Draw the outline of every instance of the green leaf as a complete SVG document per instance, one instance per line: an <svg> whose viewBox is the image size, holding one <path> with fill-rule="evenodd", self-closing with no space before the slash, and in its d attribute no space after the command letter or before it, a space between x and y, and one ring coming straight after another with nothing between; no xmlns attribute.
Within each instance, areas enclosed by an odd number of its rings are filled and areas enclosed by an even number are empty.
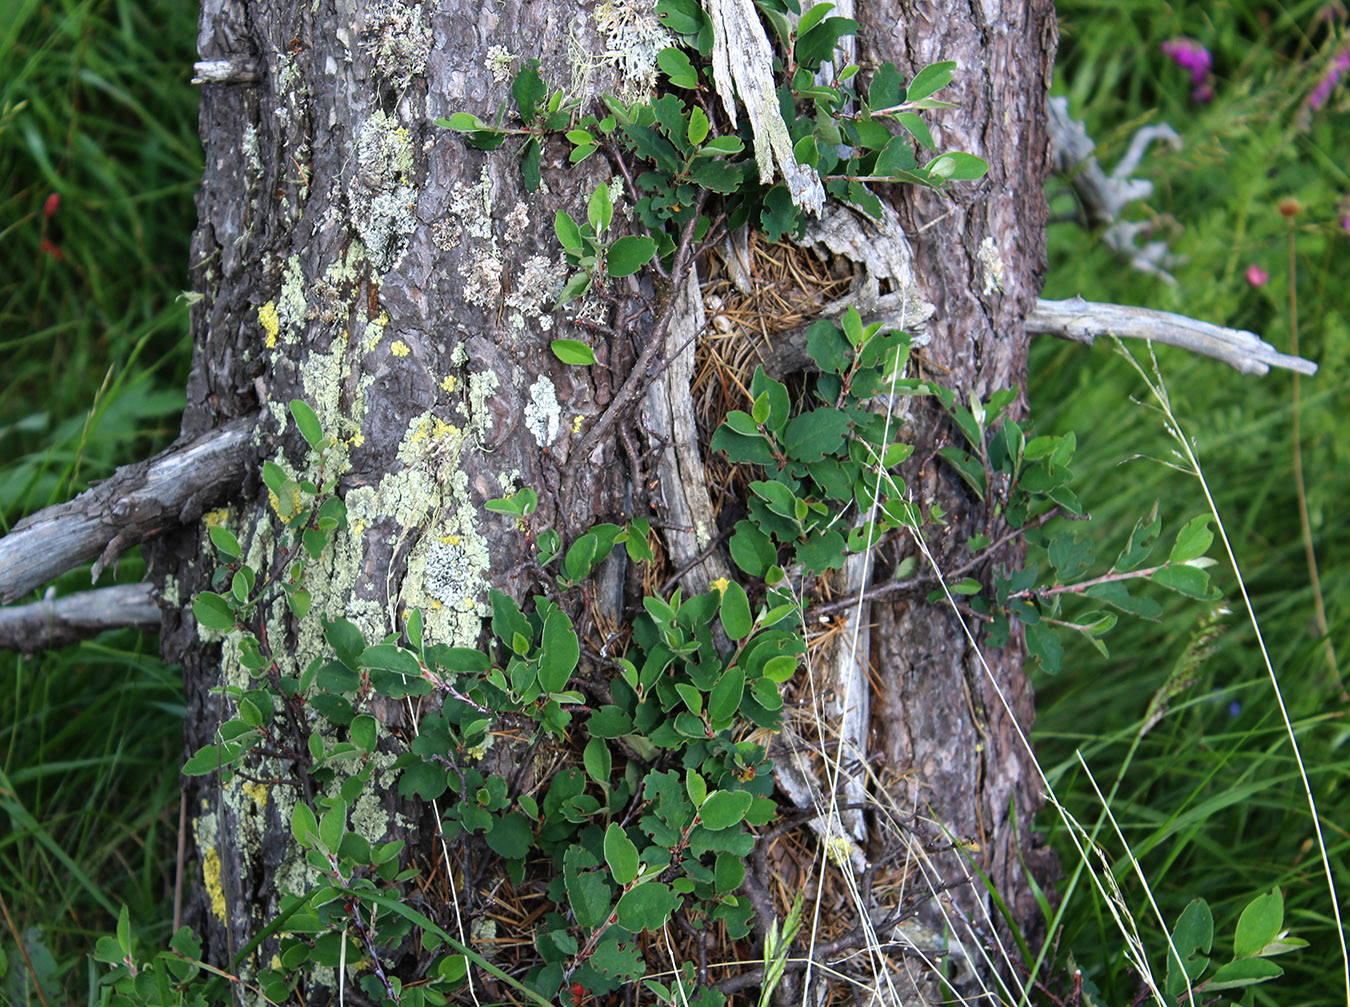
<svg viewBox="0 0 1350 1007"><path fill-rule="evenodd" d="M628 837L623 828L616 823L610 823L604 837L604 853L606 862L615 881L621 886L625 886L637 879L639 868L639 854L636 846Z"/></svg>
<svg viewBox="0 0 1350 1007"><path fill-rule="evenodd" d="M1181 914L1172 935L1172 942L1182 958L1179 963L1169 948L1167 974L1165 988L1169 998L1180 997L1208 966L1213 936L1213 919L1211 911L1205 900L1198 898L1191 901Z"/></svg>
<svg viewBox="0 0 1350 1007"><path fill-rule="evenodd" d="M323 438L322 428L315 412L306 402L300 399L292 399L289 404L290 412L296 423L297 427L311 448L317 449Z"/></svg>
<svg viewBox="0 0 1350 1007"><path fill-rule="evenodd" d="M1283 907L1282 896L1278 888L1274 888L1270 892L1257 896L1244 908L1237 925L1234 946L1235 957L1240 959L1260 954L1263 949L1278 938L1283 927Z"/></svg>
<svg viewBox="0 0 1350 1007"><path fill-rule="evenodd" d="M635 934L645 930L657 931L665 924L673 910L679 905L680 897L665 884L653 881L633 887L620 898L617 908L619 925Z"/></svg>
<svg viewBox="0 0 1350 1007"><path fill-rule="evenodd" d="M562 692L579 660L579 641L568 616L561 610L556 608L549 613L544 625L539 671L540 686L548 693Z"/></svg>
<svg viewBox="0 0 1350 1007"><path fill-rule="evenodd" d="M486 125L474 115L462 112L451 113L448 119L436 119L436 125L462 132L485 129Z"/></svg>
<svg viewBox="0 0 1350 1007"><path fill-rule="evenodd" d="M788 456L801 461L812 462L837 453L842 449L844 437L850 427L850 421L844 412L830 408L820 408L799 415L788 424L784 437L784 446Z"/></svg>
<svg viewBox="0 0 1350 1007"><path fill-rule="evenodd" d="M690 112L689 126L687 130L687 137L690 143L697 146L706 139L710 130L710 124L706 114L699 106L694 106Z"/></svg>
<svg viewBox="0 0 1350 1007"><path fill-rule="evenodd" d="M1208 526L1213 516L1209 514L1203 514L1189 521L1180 531L1169 557L1169 561L1174 564L1185 563L1204 555L1213 541L1213 535Z"/></svg>
<svg viewBox="0 0 1350 1007"><path fill-rule="evenodd" d="M492 850L509 860L518 860L524 858L529 852L532 846L534 837L530 821L521 812L511 811L495 819L485 835L485 841Z"/></svg>
<svg viewBox="0 0 1350 1007"><path fill-rule="evenodd" d="M604 788L608 788L612 767L612 757L606 741L598 737L592 737L587 743L583 752L583 761L587 774L598 784Z"/></svg>
<svg viewBox="0 0 1350 1007"><path fill-rule="evenodd" d="M363 752L373 752L376 746L377 736L376 720L368 714L363 714L353 719L349 727L349 736L353 744Z"/></svg>
<svg viewBox="0 0 1350 1007"><path fill-rule="evenodd" d="M1249 986L1277 978L1283 974L1282 966L1263 958L1248 958L1228 963L1220 967L1204 987L1206 993Z"/></svg>
<svg viewBox="0 0 1350 1007"><path fill-rule="evenodd" d="M977 156L964 152L947 152L930 161L925 170L939 178L952 181L973 180L983 177L988 172L989 164Z"/></svg>
<svg viewBox="0 0 1350 1007"><path fill-rule="evenodd" d="M745 877L745 862L739 857L723 851L716 856L714 888L718 893L723 894L733 892L740 887Z"/></svg>
<svg viewBox="0 0 1350 1007"><path fill-rule="evenodd" d="M631 275L651 261L656 249L656 242L649 236L630 235L619 238L609 250L606 259L606 267L610 276L619 277Z"/></svg>
<svg viewBox="0 0 1350 1007"><path fill-rule="evenodd" d="M657 62L661 69L669 78L675 86L687 89L694 89L698 87L698 76L687 55L678 48L666 47L657 53Z"/></svg>
<svg viewBox="0 0 1350 1007"><path fill-rule="evenodd" d="M818 529L804 542L797 547L796 557L806 570L816 573L824 573L827 569L841 569L845 560L845 540L840 533L832 529Z"/></svg>
<svg viewBox="0 0 1350 1007"><path fill-rule="evenodd" d="M1112 567L1113 571L1129 571L1135 569L1146 560L1154 547L1162 526L1158 512L1160 508L1156 500L1149 515L1138 520L1124 548Z"/></svg>
<svg viewBox="0 0 1350 1007"><path fill-rule="evenodd" d="M340 846L344 834L346 830L347 806L344 802L339 801L330 808L324 815L319 825L319 834L321 843L331 851L336 852Z"/></svg>
<svg viewBox="0 0 1350 1007"><path fill-rule="evenodd" d="M217 549L223 554L232 559L238 559L242 553L240 545L235 535L228 529L222 526L215 525L209 527L208 531L210 539Z"/></svg>
<svg viewBox="0 0 1350 1007"><path fill-rule="evenodd" d="M895 107L901 103L901 77L895 66L889 61L879 66L874 73L868 92L868 104L871 110L878 111Z"/></svg>
<svg viewBox="0 0 1350 1007"><path fill-rule="evenodd" d="M1063 654L1063 646L1055 630L1042 624L1024 624L1027 653L1036 658L1046 672L1051 675L1057 675L1061 669Z"/></svg>
<svg viewBox="0 0 1350 1007"><path fill-rule="evenodd" d="M829 320L823 319L814 323L807 331L806 335L808 354L821 370L826 373L842 374L848 369L852 351L838 326Z"/></svg>
<svg viewBox="0 0 1350 1007"><path fill-rule="evenodd" d="M546 94L545 85L538 71L539 61L531 58L518 71L512 82L512 94L522 118L527 125L534 120L539 102Z"/></svg>
<svg viewBox="0 0 1350 1007"><path fill-rule="evenodd" d="M1219 594L1210 584L1208 574L1203 570L1193 566L1183 564L1163 568L1156 571L1149 577L1151 581L1183 595L1204 600L1214 600Z"/></svg>
<svg viewBox="0 0 1350 1007"><path fill-rule="evenodd" d="M541 180L540 166L541 160L541 148L538 138L532 136L526 141L521 150L522 174L525 189L531 193L537 191Z"/></svg>
<svg viewBox="0 0 1350 1007"><path fill-rule="evenodd" d="M763 675L772 682L780 684L790 679L795 672L799 662L798 658L794 655L779 655L766 661L763 668Z"/></svg>
<svg viewBox="0 0 1350 1007"><path fill-rule="evenodd" d="M571 339L555 339L550 342L550 347L555 356L565 364L577 366L588 366L595 363L595 358L592 348L583 342Z"/></svg>
<svg viewBox="0 0 1350 1007"><path fill-rule="evenodd" d="M727 669L715 684L709 694L708 705L708 717L714 724L732 718L740 707L744 691L745 669L736 665Z"/></svg>
<svg viewBox="0 0 1350 1007"><path fill-rule="evenodd" d="M729 548L732 559L741 570L751 577L762 578L769 568L777 562L777 551L770 539L751 521L743 520L737 523L729 544Z"/></svg>
<svg viewBox="0 0 1350 1007"><path fill-rule="evenodd" d="M566 250L580 253L584 247L581 231L572 217L563 210L558 210L555 216L555 232L560 242Z"/></svg>
<svg viewBox="0 0 1350 1007"><path fill-rule="evenodd" d="M702 825L709 830L716 831L734 826L742 822L753 801L753 795L745 791L732 791L720 790L711 794L699 809L698 814Z"/></svg>
<svg viewBox="0 0 1350 1007"><path fill-rule="evenodd" d="M233 629L236 623L235 614L225 599L221 596L212 592L202 591L195 597L193 605L193 612L197 622L208 629L223 631Z"/></svg>
<svg viewBox="0 0 1350 1007"><path fill-rule="evenodd" d="M318 833L318 823L313 811L303 800L298 800L293 808L291 820L291 830L293 835L300 844L307 847L312 845L313 839Z"/></svg>
<svg viewBox="0 0 1350 1007"><path fill-rule="evenodd" d="M719 612L720 621L729 638L733 640L740 640L748 636L753 628L753 622L746 593L740 585L734 581L728 583L722 594Z"/></svg>
<svg viewBox="0 0 1350 1007"><path fill-rule="evenodd" d="M617 936L611 938L607 935L596 947L587 963L599 973L628 984L640 977L645 973L645 965L640 951L633 943L619 940Z"/></svg>
<svg viewBox="0 0 1350 1007"><path fill-rule="evenodd" d="M928 128L922 119L916 114L912 112L898 113L896 119L907 132L924 147L929 150L935 150L936 146Z"/></svg>
<svg viewBox="0 0 1350 1007"><path fill-rule="evenodd" d="M603 234L608 228L612 220L613 204L609 186L605 184L601 184L595 189L590 198L588 206L588 219L594 232L598 236Z"/></svg>
<svg viewBox="0 0 1350 1007"><path fill-rule="evenodd" d="M805 68L813 71L832 55L841 37L857 33L857 23L851 19L838 17L831 17L823 20L809 31L799 34L794 47L794 54L798 62Z"/></svg>
<svg viewBox="0 0 1350 1007"><path fill-rule="evenodd" d="M919 72L910 83L906 93L906 101L911 102L926 98L947 85L956 66L956 62L944 61L926 67Z"/></svg>
<svg viewBox="0 0 1350 1007"><path fill-rule="evenodd" d="M589 868L599 867L599 861L581 846L574 845L567 848L564 854L564 884L570 906L577 925L589 930L600 926L609 915L611 889L602 874Z"/></svg>

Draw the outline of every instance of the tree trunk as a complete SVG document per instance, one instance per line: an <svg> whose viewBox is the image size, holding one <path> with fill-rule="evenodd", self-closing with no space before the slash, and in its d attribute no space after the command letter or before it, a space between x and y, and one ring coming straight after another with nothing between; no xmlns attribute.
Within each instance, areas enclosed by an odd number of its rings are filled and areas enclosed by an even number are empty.
<svg viewBox="0 0 1350 1007"><path fill-rule="evenodd" d="M484 503L528 486L540 495L531 529L556 528L565 545L595 522L646 514L665 529L672 558L708 544L707 528L694 546L674 543L689 517L666 512L671 492L656 492L669 444L651 444L640 413L629 412L595 444L590 436L647 346L578 329L568 313L551 311L567 271L552 230L557 209L583 219L588 195L612 170L597 156L571 167L563 144L544 145L543 186L528 194L512 145L484 154L432 121L465 110L489 119L510 94L510 76L521 59L539 57L544 80L583 96L641 91L632 60L602 56L636 40L619 13L648 10L637 0L586 11L552 0L450 5L354 0L315 6L272 0L207 0L200 25L200 56L245 67L241 79L204 83L200 118L206 165L193 250L195 352L182 431L195 434L263 409L275 458L294 474L306 468L305 448L285 404L303 398L340 443L336 473L349 527L307 574L315 613L346 617L374 641L401 629L409 611L422 611L428 639L469 648L480 644L490 587L523 599L533 591L533 544L510 516L487 512ZM951 59L960 67L945 97L961 106L930 116L940 148L971 151L991 163L988 177L940 196L897 186L882 186L912 243L919 295L937 308L920 365L963 399L1025 381L1027 340L1022 323L1040 288L1044 265L1045 98L1056 34L1047 0L959 6L856 0L863 67L890 59L906 77L925 64ZM1010 908L1014 925L1033 931L1037 912L1022 871L1045 866L1030 829L1040 790L1017 728L1029 729L1033 707L1017 644L984 652L986 671L950 609L918 599L870 606L870 721L860 734L876 773L862 787L908 826L935 866L934 883L971 874L963 857L932 852L959 840ZM199 869L194 913L212 959L224 965L276 912L280 890L304 873L286 842L299 785L258 783L286 773L270 763L221 787L211 775L188 781ZM204 525L166 538L152 549L155 578L164 599L164 655L182 663L190 702L185 738L190 752L210 742L227 712L216 689L245 682L236 652L196 626L190 600L209 584L216 561ZM948 428L939 409L922 405L911 416L914 455L906 479L924 511L941 504L949 525L929 543L943 565L988 518L933 456ZM430 895L456 892L433 848L436 814L400 798L388 757L352 818L371 841L402 837ZM280 525L265 486L251 480L235 506L207 518L228 525L261 567L273 559ZM298 675L327 648L315 619L294 621L279 601L260 623L283 675ZM601 641L637 597L636 569L611 562L578 629ZM566 367L548 349L561 337L591 342L601 367ZM954 898L985 935L991 932L987 897L967 885ZM392 703L381 717L396 734L411 727ZM690 591L705 587L712 575L691 570ZM423 907L448 928L450 906ZM480 912L482 893L460 893Z"/></svg>

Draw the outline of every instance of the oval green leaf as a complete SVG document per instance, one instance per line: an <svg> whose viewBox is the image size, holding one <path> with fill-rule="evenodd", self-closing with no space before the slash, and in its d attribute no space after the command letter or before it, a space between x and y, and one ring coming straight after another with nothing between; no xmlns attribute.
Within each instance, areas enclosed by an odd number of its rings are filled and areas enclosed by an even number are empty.
<svg viewBox="0 0 1350 1007"><path fill-rule="evenodd" d="M639 868L639 854L635 845L617 823L611 823L607 828L604 839L604 853L606 862L616 882L621 886L625 886L637 879Z"/></svg>
<svg viewBox="0 0 1350 1007"><path fill-rule="evenodd" d="M557 358L566 364L577 366L588 366L595 363L595 358L591 347L581 341L569 339L554 339L550 345L552 351Z"/></svg>
<svg viewBox="0 0 1350 1007"><path fill-rule="evenodd" d="M717 791L709 796L698 812L701 823L705 828L714 831L732 827L742 822L753 801L752 795L744 791Z"/></svg>
<svg viewBox="0 0 1350 1007"><path fill-rule="evenodd" d="M607 255L606 264L609 275L615 277L622 277L634 274L651 260L656 249L656 243L651 237L630 235L619 238L609 250Z"/></svg>

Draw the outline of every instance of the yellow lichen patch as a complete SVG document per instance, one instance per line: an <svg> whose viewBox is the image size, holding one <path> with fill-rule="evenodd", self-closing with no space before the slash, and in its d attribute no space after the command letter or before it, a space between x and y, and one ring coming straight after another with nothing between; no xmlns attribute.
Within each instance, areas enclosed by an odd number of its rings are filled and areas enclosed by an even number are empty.
<svg viewBox="0 0 1350 1007"><path fill-rule="evenodd" d="M579 414L574 417L572 424L572 432L574 435L580 432L582 426L584 421L584 415Z"/></svg>
<svg viewBox="0 0 1350 1007"><path fill-rule="evenodd" d="M346 440L347 445L354 448L361 447L364 443L364 435L358 432Z"/></svg>
<svg viewBox="0 0 1350 1007"><path fill-rule="evenodd" d="M452 546L458 546L461 542L461 536L456 534L448 534L439 538L439 541L444 544Z"/></svg>
<svg viewBox="0 0 1350 1007"><path fill-rule="evenodd" d="M224 525L229 516L229 512L228 508L220 508L204 513L201 518L202 523L209 527L215 527Z"/></svg>
<svg viewBox="0 0 1350 1007"><path fill-rule="evenodd" d="M411 352L409 347L403 340L396 340L391 347L391 351L394 356L402 358L408 356Z"/></svg>
<svg viewBox="0 0 1350 1007"><path fill-rule="evenodd" d="M355 539L359 539L363 534L366 528L366 521L358 519L350 524L349 531L351 536Z"/></svg>
<svg viewBox="0 0 1350 1007"><path fill-rule="evenodd" d="M268 349L275 348L280 330L280 318L276 303L273 299L257 309L258 317L266 335L265 344Z"/></svg>
<svg viewBox="0 0 1350 1007"><path fill-rule="evenodd" d="M269 785L262 782L250 782L242 784L241 788L245 794L255 805L260 812L265 809L270 791Z"/></svg>
<svg viewBox="0 0 1350 1007"><path fill-rule="evenodd" d="M294 483L289 493L289 513L283 513L280 501L275 493L269 490L268 494L269 504L283 522L288 523L300 512L302 503L300 487Z"/></svg>
<svg viewBox="0 0 1350 1007"><path fill-rule="evenodd" d="M453 393L457 386L458 382L455 375L446 375L440 383L440 387L447 393Z"/></svg>
<svg viewBox="0 0 1350 1007"><path fill-rule="evenodd" d="M383 337L384 332L390 321L387 312L382 312L377 318L367 323L364 333L364 344L367 352L372 351L376 348Z"/></svg>
<svg viewBox="0 0 1350 1007"><path fill-rule="evenodd" d="M227 923L225 908L225 898L221 879L222 873L222 867L220 855L215 848L211 846L202 857L204 881L213 914L223 923Z"/></svg>

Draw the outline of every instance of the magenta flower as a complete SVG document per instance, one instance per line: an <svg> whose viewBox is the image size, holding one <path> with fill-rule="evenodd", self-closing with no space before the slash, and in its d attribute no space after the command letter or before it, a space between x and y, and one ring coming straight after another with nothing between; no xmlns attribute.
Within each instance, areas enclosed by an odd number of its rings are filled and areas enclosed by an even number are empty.
<svg viewBox="0 0 1350 1007"><path fill-rule="evenodd" d="M1318 83L1310 95L1307 104L1309 110L1316 111L1324 104L1341 77L1350 71L1350 47L1346 47L1334 56L1326 73Z"/></svg>
<svg viewBox="0 0 1350 1007"><path fill-rule="evenodd" d="M1248 283L1253 287L1260 287L1265 285L1269 279L1269 273L1254 263L1247 268L1245 275Z"/></svg>
<svg viewBox="0 0 1350 1007"><path fill-rule="evenodd" d="M1161 50L1175 63L1189 72L1193 86L1191 97L1193 101L1204 103L1213 99L1213 91L1207 81L1212 67L1212 56L1206 48L1194 40L1186 37L1179 37L1162 43Z"/></svg>
<svg viewBox="0 0 1350 1007"><path fill-rule="evenodd" d="M1191 74L1192 83L1198 86L1202 83L1212 67L1212 57L1208 50L1197 42L1189 38L1181 37L1162 43L1161 48L1164 54Z"/></svg>

